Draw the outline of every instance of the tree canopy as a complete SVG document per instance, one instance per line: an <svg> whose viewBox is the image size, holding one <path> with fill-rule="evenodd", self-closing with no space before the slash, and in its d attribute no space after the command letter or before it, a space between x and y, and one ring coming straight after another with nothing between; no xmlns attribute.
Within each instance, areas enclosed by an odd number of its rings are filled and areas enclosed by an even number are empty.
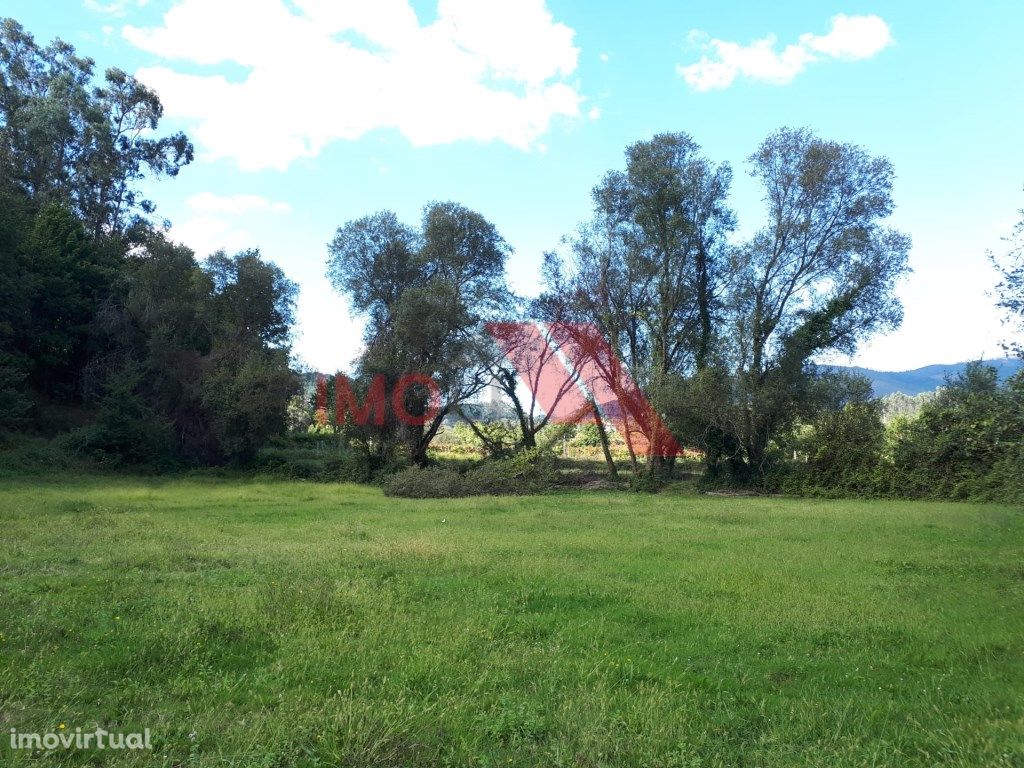
<svg viewBox="0 0 1024 768"><path fill-rule="evenodd" d="M388 425L401 434L413 462L425 464L426 451L446 415L486 385L486 355L489 348L483 337L483 322L496 316L509 299L504 270L510 249L495 227L478 213L454 202L427 204L418 232L400 223L392 212L381 212L342 225L328 247L328 276L335 288L350 300L352 308L366 317L365 349L358 364L362 375L384 374L393 386L403 374L421 374L435 381L441 398L434 416L424 425L401 425L392 418ZM421 415L428 411L428 393L420 386L407 390L406 412Z"/></svg>

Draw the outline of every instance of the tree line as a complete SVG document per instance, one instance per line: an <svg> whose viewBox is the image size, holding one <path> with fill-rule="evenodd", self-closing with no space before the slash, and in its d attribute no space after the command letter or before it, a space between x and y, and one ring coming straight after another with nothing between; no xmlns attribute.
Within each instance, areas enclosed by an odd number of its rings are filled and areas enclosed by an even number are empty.
<svg viewBox="0 0 1024 768"><path fill-rule="evenodd" d="M482 322L537 321L593 326L606 339L657 412L665 415L679 440L706 453L708 471L748 477L764 472L770 441L821 406L859 396L858 382L814 369L813 357L829 351L853 351L861 338L898 326L902 312L892 288L905 271L910 238L884 225L892 207L892 166L855 146L823 140L807 130L783 129L769 136L748 160L750 173L762 183L768 218L751 238L739 243L730 238L738 219L729 202L732 168L706 159L693 139L684 133L661 134L626 148L626 169L608 172L593 191L593 217L569 236L565 253L545 256L543 292L533 301L514 297L503 280L508 246L484 217L453 203L427 205L418 231L399 224L393 212L382 212L342 225L330 246L329 273L333 283L368 320L360 374L395 374L410 367L428 371L442 386L443 400L435 421L455 412L486 383L496 381L512 401L522 432L519 446L532 447L543 421L522 398L514 370L481 330ZM647 456L632 456L635 469L656 472L670 470L671 457ZM431 430L409 437L411 457L422 464ZM532 371L554 362L551 358L532 361Z"/></svg>
<svg viewBox="0 0 1024 768"><path fill-rule="evenodd" d="M907 270L910 238L886 224L893 209L893 165L857 146L823 139L807 129L781 129L768 136L746 160L746 169L762 187L764 208L760 224L748 238L735 238L739 217L730 204L731 166L708 159L686 133L663 133L626 148L624 169L610 170L592 190L593 216L566 237L562 251L545 254L542 293L533 299L514 296L503 278L509 247L486 218L456 203L429 203L417 228L402 225L393 212L380 212L343 224L329 246L328 277L367 323L356 383L413 369L429 373L441 386L441 399L431 424L413 430L394 420L375 426L345 426L355 443L387 455L401 453L421 468L428 463L427 449L444 418L465 420L487 452L498 458L536 450L551 415L538 410L535 384L562 354L579 361L581 341L551 328L596 328L678 442L703 456L703 481L802 492L1002 498L1023 498L1022 376L1001 384L994 371L975 366L917 409L917 418L886 419L866 379L814 363L827 353L853 353L864 338L899 327L903 311L894 289ZM624 431L633 477L670 478L676 458L653 450L658 441L641 418ZM1019 226L1006 259L994 259L1002 272L999 303L1019 324L1022 286ZM466 404L489 383L505 392L513 417L495 429L466 414ZM610 476L616 476L602 404L592 401L578 421L596 425ZM614 391L616 374L599 360L594 367ZM421 495L411 475L395 485L408 495ZM413 395L412 407L425 411L427 392ZM537 329L546 336L539 348L527 338ZM513 334L494 343L495 326ZM424 483L442 496L436 475Z"/></svg>
<svg viewBox="0 0 1024 768"><path fill-rule="evenodd" d="M910 238L887 224L894 205L892 163L853 144L831 141L807 129L782 128L763 139L742 165L762 190L762 211L743 212L744 238L731 197L733 168L708 158L688 133L663 133L626 147L623 167L607 171L592 190L592 215L544 257L539 295L517 297L505 279L512 248L485 216L458 202L429 201L415 226L384 210L341 224L327 248L327 278L365 321L364 348L349 384L363 399L383 379L388 389L411 372L434 381L437 400L425 386L404 387L403 412L423 419L385 418L328 430L365 471L431 463L430 447L447 422L462 420L494 459L515 459L516 472L533 465L571 425L556 425L524 378L538 382L564 358L580 359L583 342L555 329L588 328L599 334L676 442L702 457L704 482L888 492L914 469L921 489L940 478L1010 476L1020 460L1020 379L1004 385L979 368L921 406L919 415L887 426L865 380L814 364L825 354L853 352L866 337L898 327L903 313L894 288L906 273ZM41 46L14 20L0 22L0 425L7 432L61 433L68 449L103 462L175 466L254 462L268 443L291 433L324 430L309 415L312 392L289 355L297 287L255 249L203 258L168 238L167 225L140 191L143 180L175 176L193 160L193 146L184 134L160 135L160 97L120 69L103 72L63 41ZM658 453L651 423L637 416L615 437L625 445L632 477L672 477L678 459ZM1011 322L1021 323L1024 292L1020 225L1005 256L993 257L1002 274L998 300ZM575 415L597 437L609 475L619 472L610 447L608 405L592 396ZM510 403L511 419L498 427L475 417L474 400L487 385L501 389ZM616 391L615 367L595 358L592 367ZM587 383L569 375L556 398Z"/></svg>
<svg viewBox="0 0 1024 768"><path fill-rule="evenodd" d="M0 21L0 271L4 276L0 301L0 425L10 430L69 431L68 444L79 452L106 462L158 465L219 463L250 458L264 441L284 428L286 399L297 390L298 380L288 363L296 286L255 250L213 255L200 264L191 250L170 241L152 203L139 192L143 179L174 176L193 159L193 146L184 134L157 135L163 107L157 94L120 69L109 69L98 79L93 62L60 40L42 47L14 19Z"/></svg>

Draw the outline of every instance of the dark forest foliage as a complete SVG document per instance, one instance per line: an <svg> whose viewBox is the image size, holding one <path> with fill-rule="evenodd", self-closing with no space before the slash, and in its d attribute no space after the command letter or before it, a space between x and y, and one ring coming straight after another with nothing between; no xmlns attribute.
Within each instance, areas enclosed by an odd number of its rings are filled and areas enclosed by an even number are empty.
<svg viewBox="0 0 1024 768"><path fill-rule="evenodd" d="M59 40L42 48L13 19L0 22L0 265L4 276L0 307L0 427L43 432L66 425L52 414L81 411L92 416L65 440L73 450L114 464L202 464L251 458L268 437L284 432L286 403L298 386L289 366L289 345L296 287L256 251L214 255L201 264L190 250L166 240L153 203L139 195L141 179L175 175L193 159L192 145L183 134L157 137L162 108L158 96L122 70L109 69L97 85L93 62Z"/></svg>

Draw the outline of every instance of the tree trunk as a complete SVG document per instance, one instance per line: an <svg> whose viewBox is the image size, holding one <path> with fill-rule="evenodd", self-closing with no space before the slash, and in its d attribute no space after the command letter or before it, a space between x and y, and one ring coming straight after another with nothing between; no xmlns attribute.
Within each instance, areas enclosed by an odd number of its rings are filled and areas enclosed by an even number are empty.
<svg viewBox="0 0 1024 768"><path fill-rule="evenodd" d="M602 419L594 401L590 401L593 416L604 456L610 479L617 480L618 476L617 470L610 449L609 439Z"/></svg>
<svg viewBox="0 0 1024 768"><path fill-rule="evenodd" d="M427 457L427 451L428 441L424 440L424 430L422 426L410 426L411 433L408 441L410 460L413 465L424 469L428 464Z"/></svg>
<svg viewBox="0 0 1024 768"><path fill-rule="evenodd" d="M711 304L712 298L709 283L708 254L702 245L697 251L697 299L700 327L700 331L698 347L695 357L696 370L699 372L707 368L710 354L713 335L713 329L711 311Z"/></svg>
<svg viewBox="0 0 1024 768"><path fill-rule="evenodd" d="M428 458L425 450L417 447L411 458L412 464L422 470L428 466Z"/></svg>
<svg viewBox="0 0 1024 768"><path fill-rule="evenodd" d="M654 453L649 456L648 463L650 472L653 476L660 477L671 477L674 457L671 458L661 454Z"/></svg>

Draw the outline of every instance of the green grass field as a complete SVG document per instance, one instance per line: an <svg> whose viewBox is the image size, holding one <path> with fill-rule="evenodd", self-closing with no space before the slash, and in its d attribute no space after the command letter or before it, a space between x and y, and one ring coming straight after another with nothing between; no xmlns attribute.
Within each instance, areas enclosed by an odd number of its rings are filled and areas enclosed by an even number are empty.
<svg viewBox="0 0 1024 768"><path fill-rule="evenodd" d="M390 499L364 487L205 479L70 478L6 481L0 492L0 765L37 764L28 751L10 749L8 733L65 729L152 730L153 752L55 751L41 756L43 765L288 766L669 766L1024 765L1024 518L1019 510L989 505L835 501L599 493L421 502Z"/></svg>

